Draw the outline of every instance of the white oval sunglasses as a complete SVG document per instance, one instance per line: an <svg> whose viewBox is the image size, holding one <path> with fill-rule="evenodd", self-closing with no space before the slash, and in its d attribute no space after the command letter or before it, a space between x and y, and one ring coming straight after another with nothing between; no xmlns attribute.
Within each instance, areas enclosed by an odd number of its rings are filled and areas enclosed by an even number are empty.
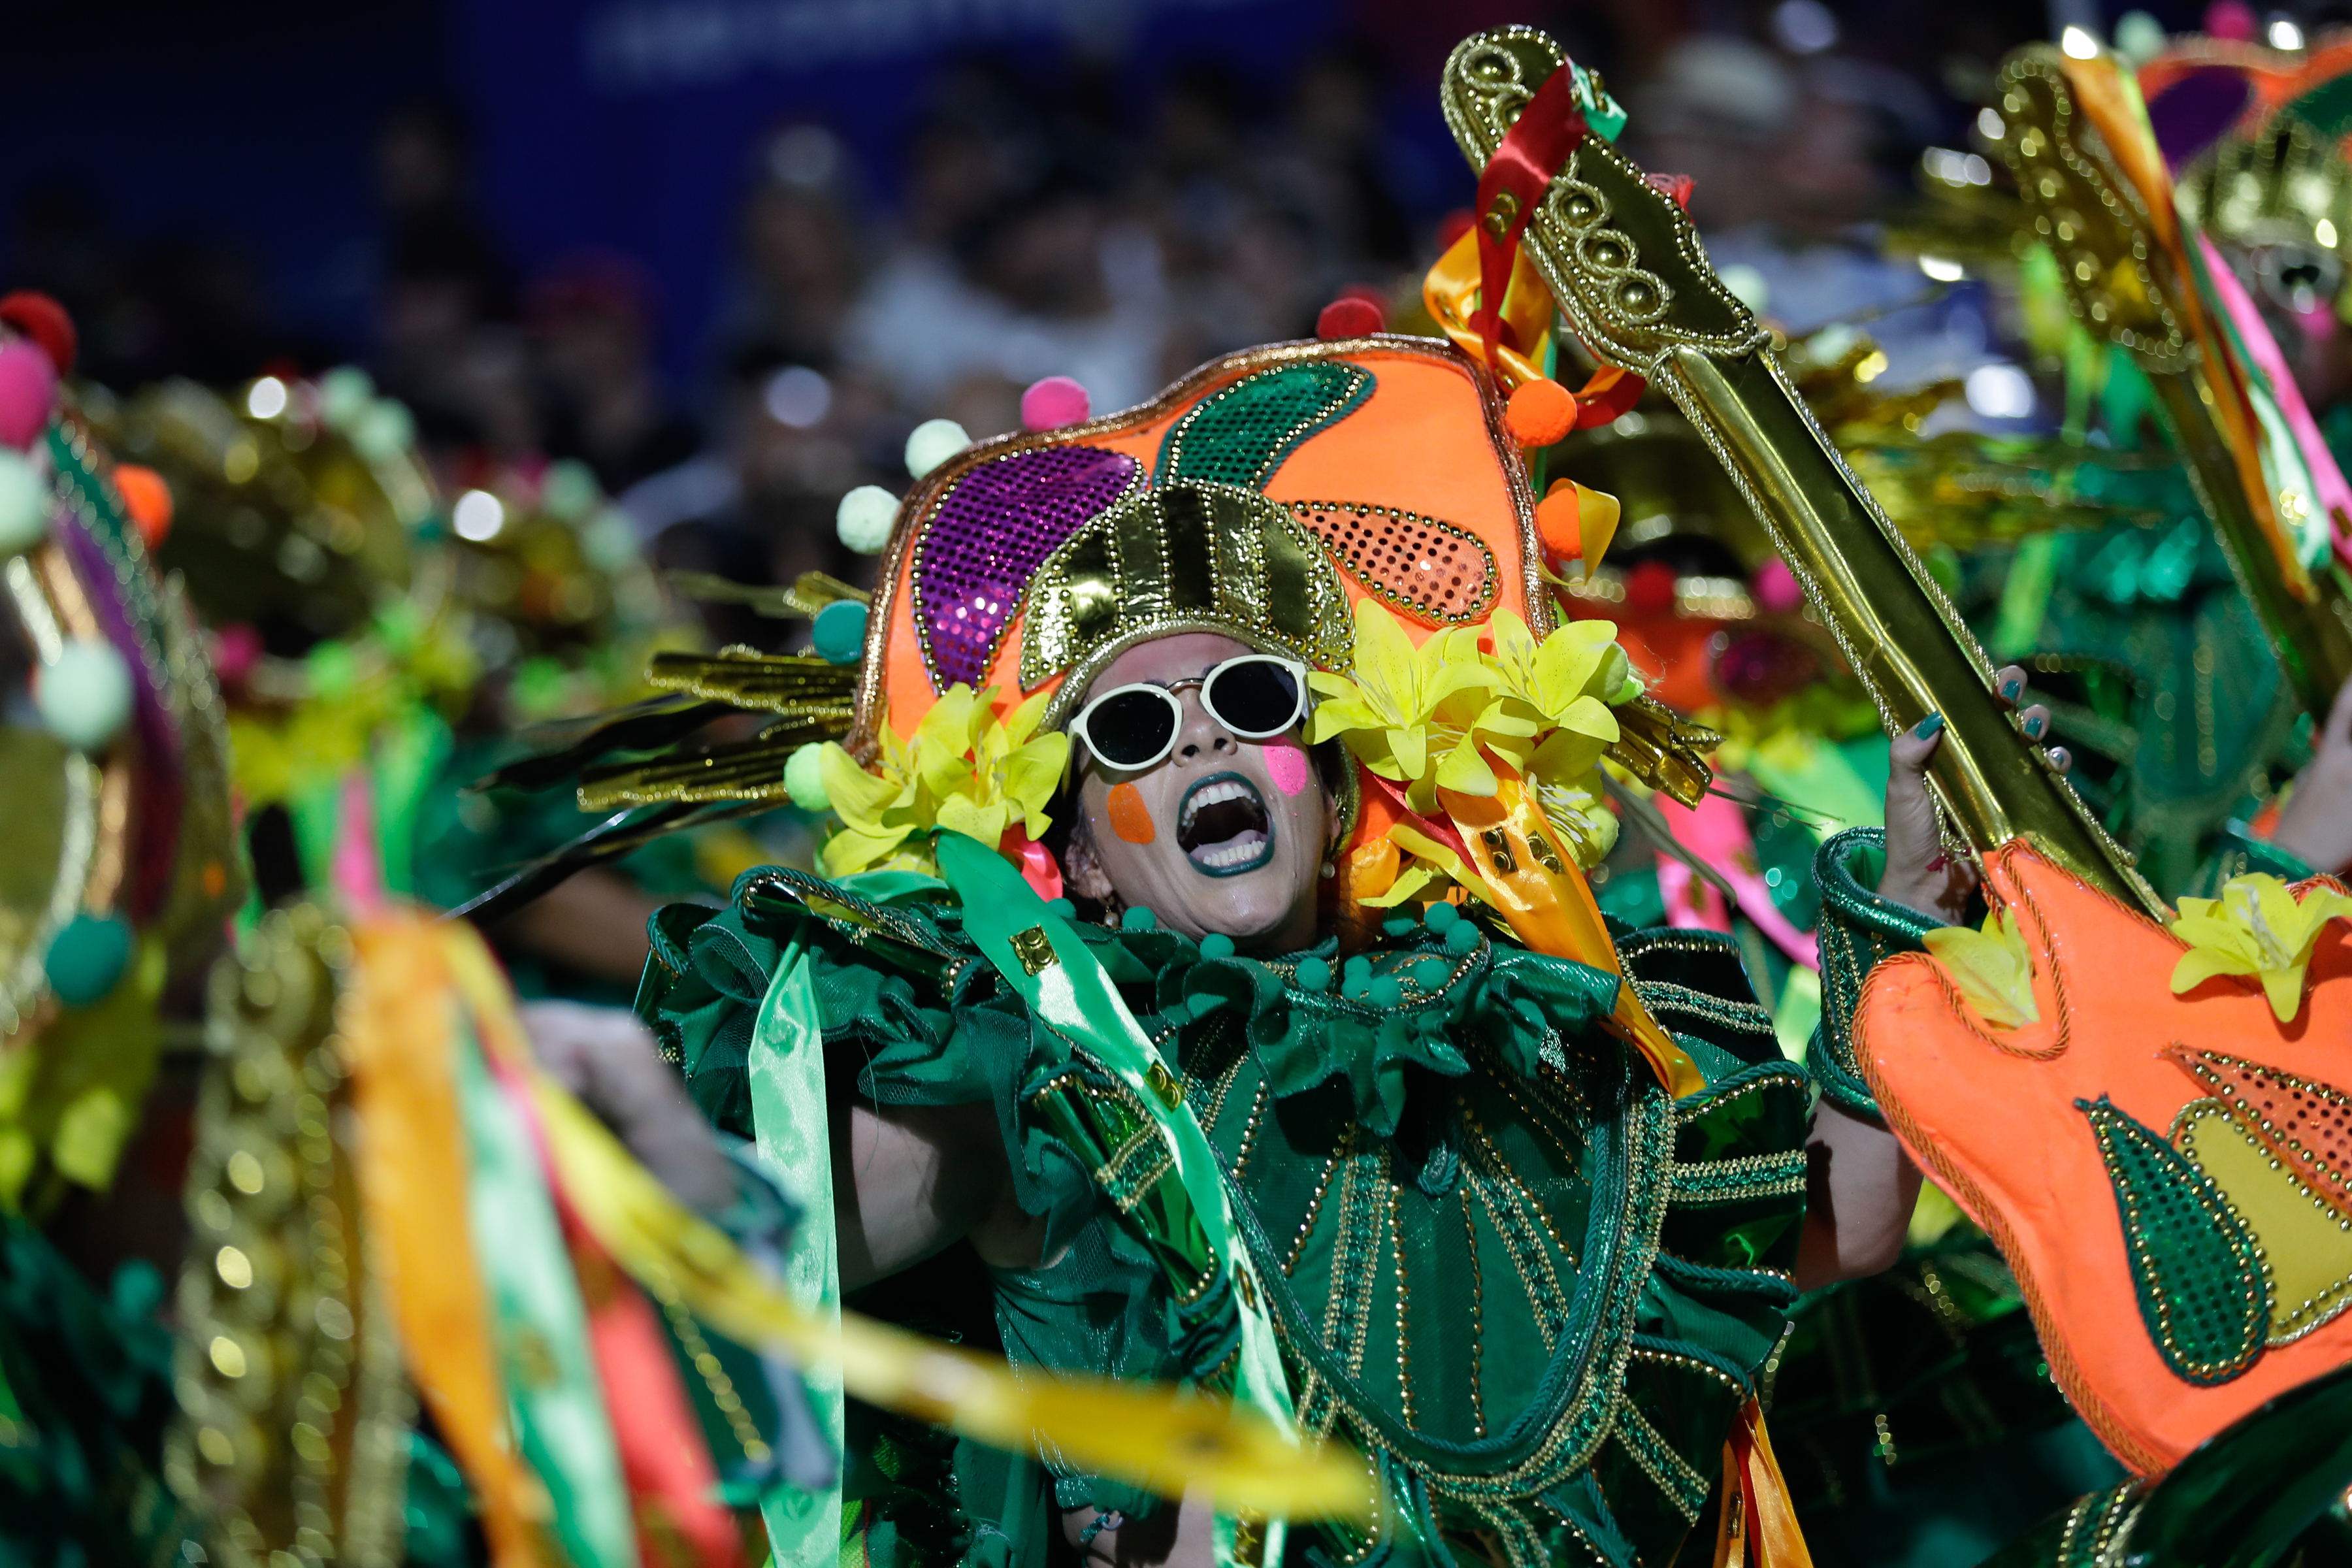
<svg viewBox="0 0 2352 1568"><path fill-rule="evenodd" d="M1155 766L1173 752L1183 723L1183 707L1176 692L1197 685L1202 704L1212 718L1237 738L1259 742L1281 735L1298 722L1308 708L1306 665L1276 655L1247 654L1224 660L1202 675L1165 684L1139 682L1118 687L1091 699L1066 728L1098 761L1122 771L1139 771Z"/></svg>

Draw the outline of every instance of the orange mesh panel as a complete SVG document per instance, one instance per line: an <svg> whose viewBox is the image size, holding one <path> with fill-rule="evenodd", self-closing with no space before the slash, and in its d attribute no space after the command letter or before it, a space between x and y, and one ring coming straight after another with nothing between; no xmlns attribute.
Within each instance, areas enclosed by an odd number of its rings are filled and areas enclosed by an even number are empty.
<svg viewBox="0 0 2352 1568"><path fill-rule="evenodd" d="M2176 1042L2163 1053L2225 1101L2270 1152L2342 1213L2352 1218L2352 1097L2325 1083L2212 1050L2195 1050Z"/></svg>
<svg viewBox="0 0 2352 1568"><path fill-rule="evenodd" d="M1328 546L1344 567L1393 605L1426 622L1460 623L1483 618L1496 596L1493 553L1481 540L1465 531L1399 508L1363 503L1293 500L1288 503L1295 515Z"/></svg>

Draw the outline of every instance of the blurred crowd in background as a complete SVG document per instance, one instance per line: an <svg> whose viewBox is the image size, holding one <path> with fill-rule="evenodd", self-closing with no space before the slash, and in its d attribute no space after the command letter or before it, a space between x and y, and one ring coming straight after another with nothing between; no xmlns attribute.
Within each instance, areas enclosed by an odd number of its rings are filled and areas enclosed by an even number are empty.
<svg viewBox="0 0 2352 1568"><path fill-rule="evenodd" d="M1694 175L1693 212L1722 263L1793 331L1866 314L1899 380L1960 374L1999 354L2000 325L1966 285L1911 309L1924 280L1881 259L1873 226L1911 200L1927 154L1948 179L1970 178L1969 130L2002 52L2053 25L2037 3L1958 7L1789 1L1328 8L1273 90L1249 57L1253 5L1225 5L1223 55L1122 61L1076 26L1035 47L950 49L907 74L893 164L883 167L782 86L751 147L709 149L744 171L708 320L684 321L650 267L625 244L568 248L527 266L479 178L477 115L461 93L405 98L381 114L353 179L373 182L373 227L359 262L363 342L310 328L272 297L270 259L231 214L142 230L110 213L104 181L76 183L72 153L22 147L4 256L10 284L53 292L84 326L86 374L122 390L175 374L225 387L258 374L359 362L415 414L423 447L446 489L572 456L622 500L659 563L782 582L810 567L856 576L830 527L835 500L856 483L893 479L908 429L943 416L980 437L1017 427L1020 389L1050 374L1079 380L1098 412L1136 403L1212 353L1311 331L1318 309L1344 292L1374 299L1395 325L1412 325L1422 273L1459 224L1473 184L1435 123L1434 80L1447 46L1472 27L1517 19L1545 26L1596 66L1633 113L1628 137L1646 166ZM2020 417L2032 400L1995 387L1986 415Z"/></svg>

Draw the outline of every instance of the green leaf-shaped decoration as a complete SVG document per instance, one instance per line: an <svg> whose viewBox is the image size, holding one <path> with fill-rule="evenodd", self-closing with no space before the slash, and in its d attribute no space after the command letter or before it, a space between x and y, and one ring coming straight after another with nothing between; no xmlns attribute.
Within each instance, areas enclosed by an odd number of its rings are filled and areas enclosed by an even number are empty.
<svg viewBox="0 0 2352 1568"><path fill-rule="evenodd" d="M2165 1140L2102 1096L2095 1101L2075 1100L2089 1121L2114 1188L2144 1323L2168 1366L2185 1381L2208 1387L2243 1373L2263 1349L2271 1315L2271 1288L2252 1235L2230 1210L2221 1190Z"/></svg>
<svg viewBox="0 0 2352 1568"><path fill-rule="evenodd" d="M1354 410L1372 391L1376 380L1370 373L1344 363L1318 359L1254 374L1201 401L1165 436L1153 482L1163 488L1179 479L1213 481L1252 489L1261 489L1291 452L1308 437Z"/></svg>

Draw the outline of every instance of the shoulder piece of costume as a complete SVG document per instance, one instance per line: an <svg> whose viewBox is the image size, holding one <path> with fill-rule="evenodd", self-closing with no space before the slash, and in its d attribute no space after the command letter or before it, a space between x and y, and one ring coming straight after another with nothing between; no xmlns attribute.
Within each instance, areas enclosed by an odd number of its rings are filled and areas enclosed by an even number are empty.
<svg viewBox="0 0 2352 1568"><path fill-rule="evenodd" d="M0 1121L0 1208L15 1209L29 1178L45 1172L100 1191L109 1185L122 1141L135 1127L163 1039L157 1012L169 980L192 974L213 954L221 923L242 897L245 868L233 840L224 707L178 582L156 572L150 538L126 504L114 462L70 403L60 403L25 447L0 450L7 517L0 524L0 621L13 628L0 663L30 655L7 679L32 678L31 723L0 722L0 794L14 813L9 876L0 879L0 1038L30 1069ZM0 353L39 354L29 340L15 339Z"/></svg>

